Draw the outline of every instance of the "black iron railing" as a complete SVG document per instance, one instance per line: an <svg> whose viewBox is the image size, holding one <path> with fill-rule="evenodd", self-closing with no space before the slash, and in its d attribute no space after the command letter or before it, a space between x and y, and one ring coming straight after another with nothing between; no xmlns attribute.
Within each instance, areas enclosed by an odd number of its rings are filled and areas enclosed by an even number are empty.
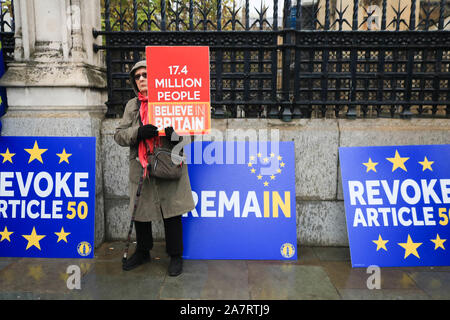
<svg viewBox="0 0 450 320"><path fill-rule="evenodd" d="M249 1L220 0L196 2L192 0L167 1L103 0L103 30L94 30L94 37L103 36L103 46L94 45L94 50L104 50L106 55L108 86L108 117L120 117L125 104L133 95L128 79L128 72L133 64L144 58L145 45L206 45L210 46L212 117L280 118L287 121L294 118L327 117L450 117L450 30L450 0L411 1L409 6L398 0L350 0L310 0L284 1L282 8L274 1L268 6L251 7Z"/></svg>

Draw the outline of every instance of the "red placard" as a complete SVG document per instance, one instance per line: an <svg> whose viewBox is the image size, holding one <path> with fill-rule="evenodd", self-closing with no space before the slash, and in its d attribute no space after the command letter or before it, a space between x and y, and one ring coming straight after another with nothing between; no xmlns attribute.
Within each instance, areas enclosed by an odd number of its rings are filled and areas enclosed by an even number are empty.
<svg viewBox="0 0 450 320"><path fill-rule="evenodd" d="M179 135L190 135L209 134L211 125L210 106L210 90L209 47L195 46L147 46L146 51L148 88L149 122L159 128L160 135L164 135L164 127L172 126Z"/></svg>

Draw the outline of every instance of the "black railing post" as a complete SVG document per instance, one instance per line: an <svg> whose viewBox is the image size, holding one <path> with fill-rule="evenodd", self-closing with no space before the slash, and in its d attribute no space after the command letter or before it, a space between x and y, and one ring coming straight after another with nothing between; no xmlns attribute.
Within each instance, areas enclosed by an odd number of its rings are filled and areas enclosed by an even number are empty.
<svg viewBox="0 0 450 320"><path fill-rule="evenodd" d="M300 118L304 117L304 116L301 110L301 106L298 103L300 95L300 66L301 54L302 52L298 45L301 43L301 34L299 31L303 30L302 29L301 21L302 17L302 9L301 0L297 0L296 7L296 22L295 45L294 49L295 55L294 67L294 71L293 78L294 76L293 97L293 118Z"/></svg>
<svg viewBox="0 0 450 320"><path fill-rule="evenodd" d="M281 92L282 100L281 110L280 114L281 120L287 122L292 120L292 116L291 107L292 103L290 97L291 61L292 30L289 19L291 12L291 0L285 0L284 4L283 25L284 28L283 33L282 61L282 94Z"/></svg>
<svg viewBox="0 0 450 320"><path fill-rule="evenodd" d="M107 79L108 97L108 101L105 103L107 107L107 112L104 117L110 118L114 118L116 115L116 111L113 107L111 103L113 100L113 93L112 70L111 66L112 64L112 58L111 51L107 49L105 60L106 58L107 72ZM110 0L105 0L105 31L109 32L111 31L110 10ZM110 37L104 34L106 47L110 44Z"/></svg>
<svg viewBox="0 0 450 320"><path fill-rule="evenodd" d="M328 35L325 35L328 30L329 32L330 24L330 12L329 8L330 4L329 0L326 0L325 7L325 16L324 31L325 39L322 52L322 57L321 80L321 98L322 102L325 102L328 100L328 66L329 54ZM322 118L326 116L327 105L324 103L321 106L321 112Z"/></svg>
<svg viewBox="0 0 450 320"><path fill-rule="evenodd" d="M166 31L166 2L165 0L161 0L160 4L161 6L161 13L160 30L162 31Z"/></svg>
<svg viewBox="0 0 450 320"><path fill-rule="evenodd" d="M357 65L357 58L358 58L357 54L356 41L357 43L356 36L357 38L356 32L358 29L358 0L353 0L353 10L352 33L353 31L352 40L352 45L350 59L351 59L350 66L351 75L350 94L350 102L346 116L350 119L355 119L357 115L355 102L356 102L357 78L356 79Z"/></svg>
<svg viewBox="0 0 450 320"><path fill-rule="evenodd" d="M251 44L247 36L245 41L246 47L244 50L244 63L243 84L244 90L243 97L244 103L248 103L250 100L250 73L251 69L250 64L250 60L251 56L249 47ZM250 12L249 0L245 0L245 31L250 31L250 23L249 18L250 20L249 10ZM247 104L245 104L244 110L246 118L250 112L250 106Z"/></svg>
<svg viewBox="0 0 450 320"><path fill-rule="evenodd" d="M222 78L223 68L223 52L221 48L222 46L222 40L219 32L220 32L222 28L221 21L222 14L221 10L222 10L221 0L217 0L217 34L215 38L217 47L215 54L215 99L216 103L221 103L223 100L223 82ZM219 119L225 118L225 106L221 104L215 107L213 111L213 117L216 118L221 118Z"/></svg>
<svg viewBox="0 0 450 320"><path fill-rule="evenodd" d="M415 49L409 47L407 53L407 60L406 71L407 75L405 81L405 99L404 99L406 103L404 104L403 109L400 115L403 118L407 119L411 118L412 114L410 110L411 106L412 87L412 83L414 63ZM415 29L415 19L416 1L412 0L410 10L409 30L412 31Z"/></svg>
<svg viewBox="0 0 450 320"><path fill-rule="evenodd" d="M278 102L277 93L278 68L278 59L277 50L272 50L271 55L271 63L272 81L271 92L272 102ZM278 46L278 0L273 0L273 17L272 30L274 33L272 45ZM276 104L272 104L267 107L267 117L272 119L279 118L279 106Z"/></svg>

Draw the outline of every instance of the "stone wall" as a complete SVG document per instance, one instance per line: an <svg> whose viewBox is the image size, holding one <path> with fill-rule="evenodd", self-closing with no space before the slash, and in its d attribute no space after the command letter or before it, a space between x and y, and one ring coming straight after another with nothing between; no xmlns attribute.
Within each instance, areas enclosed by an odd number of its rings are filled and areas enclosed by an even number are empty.
<svg viewBox="0 0 450 320"><path fill-rule="evenodd" d="M307 245L339 246L348 244L338 153L338 147L351 146L450 144L450 121L446 119L414 119L410 120L390 119L360 119L356 120L336 119L301 119L286 123L279 120L263 119L235 119L221 120L213 119L212 126L216 134L226 140L232 139L236 129L242 129L241 132L252 129L264 136L257 137L262 140L271 139L271 129L278 129L280 141L295 141L297 234L299 243ZM126 239L129 221L128 205L129 201L127 180L128 174L127 157L128 149L118 146L113 139L114 130L119 120L105 119L102 124L101 133L102 138L101 147L104 156L103 173L105 217L105 240ZM154 223L154 238L164 239L162 223Z"/></svg>

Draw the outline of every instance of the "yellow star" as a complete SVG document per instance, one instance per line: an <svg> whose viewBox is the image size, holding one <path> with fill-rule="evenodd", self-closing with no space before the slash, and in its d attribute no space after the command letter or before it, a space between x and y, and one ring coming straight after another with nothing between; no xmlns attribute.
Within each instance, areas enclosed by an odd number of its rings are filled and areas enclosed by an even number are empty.
<svg viewBox="0 0 450 320"><path fill-rule="evenodd" d="M264 186L268 186L269 184L268 180L267 182L266 180L264 183Z"/></svg>
<svg viewBox="0 0 450 320"><path fill-rule="evenodd" d="M65 282L63 283L67 283L67 280L69 276L69 274L65 272L61 272L59 275L59 278L63 281Z"/></svg>
<svg viewBox="0 0 450 320"><path fill-rule="evenodd" d="M254 156L250 156L250 160L252 161L256 158Z"/></svg>
<svg viewBox="0 0 450 320"><path fill-rule="evenodd" d="M277 157L278 160L282 160L282 157L280 156Z"/></svg>
<svg viewBox="0 0 450 320"><path fill-rule="evenodd" d="M261 177L263 176L259 175L257 176L258 180L261 180L263 178Z"/></svg>
<svg viewBox="0 0 450 320"><path fill-rule="evenodd" d="M404 164L409 158L410 157L403 157L405 158L400 157L400 156L397 150L396 150L394 158L385 158L393 164L392 172L393 172L398 168L400 168L404 170L404 171L408 171L407 170Z"/></svg>
<svg viewBox="0 0 450 320"><path fill-rule="evenodd" d="M12 157L16 154L14 153L10 153L8 148L7 148L5 153L0 153L3 157L3 162L1 163L6 163L4 162L8 161L12 163Z"/></svg>
<svg viewBox="0 0 450 320"><path fill-rule="evenodd" d="M405 249L405 254L404 259L405 259L411 254L415 255L416 257L420 259L420 257L417 251L417 248L423 243L414 243L411 238L409 234L408 233L408 238L406 243L398 243L398 245L399 245Z"/></svg>
<svg viewBox="0 0 450 320"><path fill-rule="evenodd" d="M445 250L445 248L443 244L446 240L447 239L440 239L439 234L437 234L436 239L430 239L434 244L435 242L435 250L440 247L444 250Z"/></svg>
<svg viewBox="0 0 450 320"><path fill-rule="evenodd" d="M65 148L63 148L63 152L59 154L55 154L60 158L59 164L60 163L64 161L68 163L69 164L68 158L73 154L67 154L65 150Z"/></svg>
<svg viewBox="0 0 450 320"><path fill-rule="evenodd" d="M431 171L433 171L431 167L431 165L435 162L433 161L428 161L427 157L425 157L424 161L419 162L423 167L422 171L426 171L424 170L429 169Z"/></svg>
<svg viewBox="0 0 450 320"><path fill-rule="evenodd" d="M28 163L30 163L34 160L36 159L42 163L43 163L42 158L42 154L48 150L46 149L39 149L37 142L36 140L33 149L25 149L30 155L30 157Z"/></svg>
<svg viewBox="0 0 450 320"><path fill-rule="evenodd" d="M364 167L365 165L367 169L366 172L369 172L370 170L374 170L372 171L376 172L376 168L374 167L379 163L373 162L372 161L370 157L369 160L369 161L365 163L363 163Z"/></svg>
<svg viewBox="0 0 450 320"><path fill-rule="evenodd" d="M277 170L277 173L281 173L281 169L279 167Z"/></svg>
<svg viewBox="0 0 450 320"><path fill-rule="evenodd" d="M284 161L283 163L282 161L280 164L280 167L284 167L285 165Z"/></svg>
<svg viewBox="0 0 450 320"><path fill-rule="evenodd" d="M386 244L389 240L384 240L382 239L380 233L378 239L379 240L373 240L371 241L375 243L376 245L377 243L377 248L376 252L377 251L382 248L383 249L386 251L387 251Z"/></svg>
<svg viewBox="0 0 450 320"><path fill-rule="evenodd" d="M10 237L11 234L13 234L13 232L8 231L7 227L5 226L4 230L2 231L4 232L0 232L1 237L0 242L1 242L6 239L7 240L10 242L11 242Z"/></svg>
<svg viewBox="0 0 450 320"><path fill-rule="evenodd" d="M262 155L263 154L259 153L258 152L257 157L261 158L259 157L262 157Z"/></svg>
<svg viewBox="0 0 450 320"><path fill-rule="evenodd" d="M45 235L37 235L35 228L34 226L32 232L30 235L22 235L28 242L26 249L27 250L32 246L34 246L40 250L41 250L39 242L41 239L45 237Z"/></svg>
<svg viewBox="0 0 450 320"><path fill-rule="evenodd" d="M263 160L264 163L267 163L269 160L266 156Z"/></svg>
<svg viewBox="0 0 450 320"><path fill-rule="evenodd" d="M63 227L62 227L60 232L55 232L55 233L58 237L57 244L60 240L64 240L67 244L67 237L70 233L69 232L65 232Z"/></svg>
<svg viewBox="0 0 450 320"><path fill-rule="evenodd" d="M274 157L275 155L276 154L272 153L271 152L270 157Z"/></svg>
<svg viewBox="0 0 450 320"><path fill-rule="evenodd" d="M251 169L251 173L255 173L256 170L253 168Z"/></svg>
<svg viewBox="0 0 450 320"><path fill-rule="evenodd" d="M274 174L273 176L272 174L270 177L271 180L274 180L275 178Z"/></svg>
<svg viewBox="0 0 450 320"><path fill-rule="evenodd" d="M29 266L28 270L28 274L27 275L33 278L37 281L41 281L39 280L44 276L44 272L43 272L41 264L36 266Z"/></svg>
<svg viewBox="0 0 450 320"><path fill-rule="evenodd" d="M248 163L248 167L252 167L253 164L250 162Z"/></svg>

